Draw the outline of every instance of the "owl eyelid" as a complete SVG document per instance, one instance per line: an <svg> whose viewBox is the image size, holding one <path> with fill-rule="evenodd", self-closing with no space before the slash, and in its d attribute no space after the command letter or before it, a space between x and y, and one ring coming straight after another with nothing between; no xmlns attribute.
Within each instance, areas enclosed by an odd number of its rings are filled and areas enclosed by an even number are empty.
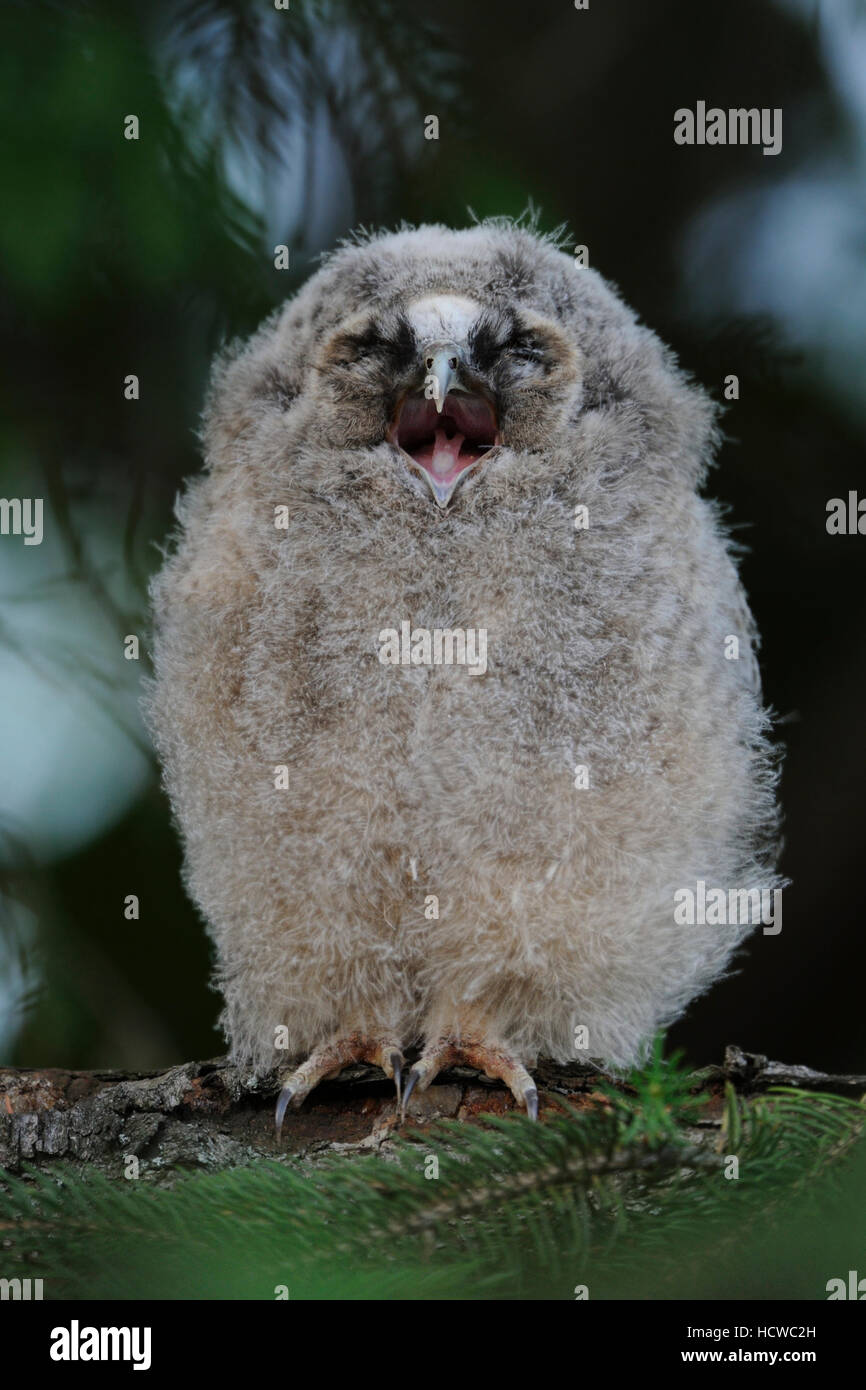
<svg viewBox="0 0 866 1390"><path fill-rule="evenodd" d="M347 339L347 346L353 354L353 360L371 355L383 345L380 339L367 335L360 335L356 337Z"/></svg>
<svg viewBox="0 0 866 1390"><path fill-rule="evenodd" d="M516 357L529 361L539 362L543 361L545 356L543 348L538 344L522 342L510 345L508 350Z"/></svg>
<svg viewBox="0 0 866 1390"><path fill-rule="evenodd" d="M407 345L392 336L386 336L374 330L356 335L348 336L343 340L349 352L338 362L340 366L349 367L360 361L377 355L391 357L405 355Z"/></svg>

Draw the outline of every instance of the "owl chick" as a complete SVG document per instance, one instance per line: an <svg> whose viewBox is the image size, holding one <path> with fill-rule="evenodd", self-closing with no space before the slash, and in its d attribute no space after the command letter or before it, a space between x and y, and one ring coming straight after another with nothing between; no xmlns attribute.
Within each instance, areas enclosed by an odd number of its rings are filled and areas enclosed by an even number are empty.
<svg viewBox="0 0 866 1390"><path fill-rule="evenodd" d="M178 502L178 542L154 583L155 675L146 704L184 846L187 883L215 941L224 1028L235 1058L258 1072L281 1067L278 1122L322 1080L356 1059L378 1064L406 1096L458 1060L505 1082L533 1118L538 1098L530 1070L539 1055L626 1065L641 1059L648 1039L717 978L752 925L678 922L674 894L699 882L722 890L772 886L776 843L775 772L761 700L752 621L717 511L696 493L716 444L715 407L602 278L529 229L498 219L458 231L432 225L359 239L336 250L294 299L216 364L205 421L206 468ZM412 1044L421 1055L405 1075L404 1051Z"/></svg>

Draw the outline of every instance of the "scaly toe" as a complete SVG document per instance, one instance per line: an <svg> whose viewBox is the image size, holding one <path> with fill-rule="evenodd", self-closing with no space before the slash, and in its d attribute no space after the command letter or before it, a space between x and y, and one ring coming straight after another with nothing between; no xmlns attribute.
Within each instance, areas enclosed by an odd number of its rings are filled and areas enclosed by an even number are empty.
<svg viewBox="0 0 866 1390"><path fill-rule="evenodd" d="M410 1069L403 1095L402 1112L403 1116L414 1089L426 1090L439 1072L448 1066L461 1062L475 1068L491 1079L504 1082L520 1106L525 1109L530 1119L538 1120L538 1090L530 1074L522 1062L503 1045L495 1042L485 1043L472 1038L441 1035L426 1044L422 1056Z"/></svg>
<svg viewBox="0 0 866 1390"><path fill-rule="evenodd" d="M277 1101L275 1116L276 1133L279 1138L288 1108L298 1109L309 1094L322 1080L338 1076L345 1067L358 1062L366 1062L380 1067L395 1082L399 1104L401 1096L401 1081L403 1060L399 1042L391 1034L378 1035L356 1031L345 1035L337 1035L315 1049L301 1065L287 1075Z"/></svg>

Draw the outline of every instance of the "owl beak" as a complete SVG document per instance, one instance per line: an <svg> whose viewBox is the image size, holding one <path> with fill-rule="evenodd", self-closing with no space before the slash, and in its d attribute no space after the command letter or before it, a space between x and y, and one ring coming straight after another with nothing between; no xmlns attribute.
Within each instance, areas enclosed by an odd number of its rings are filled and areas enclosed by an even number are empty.
<svg viewBox="0 0 866 1390"><path fill-rule="evenodd" d="M437 479L429 472L425 471L424 475L438 505L443 510L447 508L459 482L464 475L460 474L447 481Z"/></svg>
<svg viewBox="0 0 866 1390"><path fill-rule="evenodd" d="M457 384L457 378L461 360L459 349L452 343L429 345L424 352L425 382L425 396L435 402L437 414L441 414L449 391Z"/></svg>

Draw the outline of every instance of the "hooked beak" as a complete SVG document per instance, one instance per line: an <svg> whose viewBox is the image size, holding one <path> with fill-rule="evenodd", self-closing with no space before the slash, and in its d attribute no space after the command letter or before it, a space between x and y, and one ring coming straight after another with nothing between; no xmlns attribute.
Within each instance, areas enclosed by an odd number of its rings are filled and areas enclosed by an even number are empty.
<svg viewBox="0 0 866 1390"><path fill-rule="evenodd" d="M435 402L437 414L441 414L448 392L455 387L459 388L457 378L460 361L459 351L453 343L433 345L427 348L424 358L426 372L425 381L425 397Z"/></svg>

